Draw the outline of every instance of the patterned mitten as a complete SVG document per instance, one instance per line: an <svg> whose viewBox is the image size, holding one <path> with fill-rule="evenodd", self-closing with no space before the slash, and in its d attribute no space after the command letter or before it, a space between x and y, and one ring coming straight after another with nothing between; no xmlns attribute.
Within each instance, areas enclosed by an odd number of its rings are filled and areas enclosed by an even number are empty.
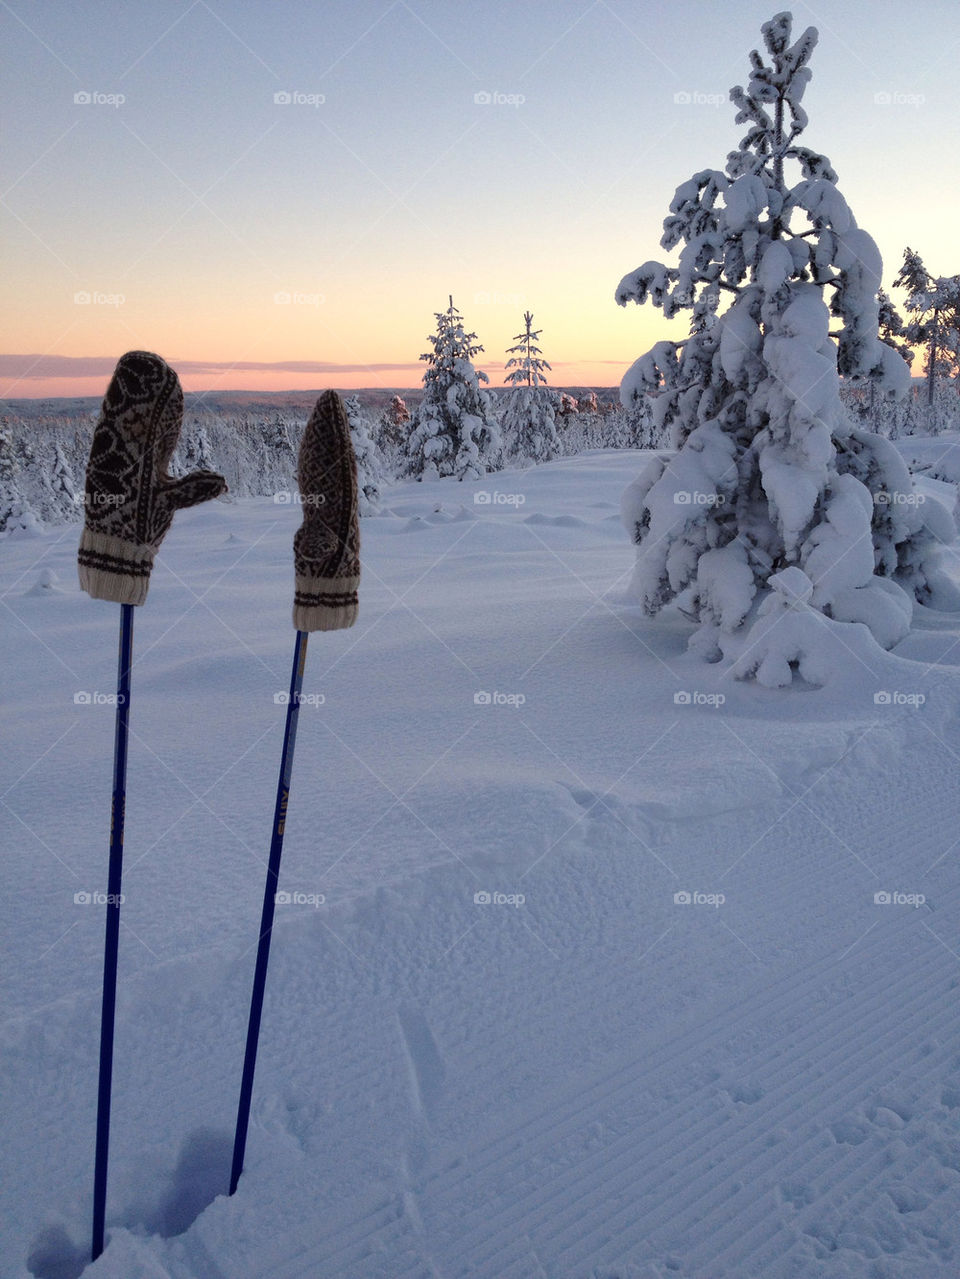
<svg viewBox="0 0 960 1279"><path fill-rule="evenodd" d="M296 576L293 621L295 628L302 631L331 630L352 627L357 617L360 573L357 469L347 416L340 395L330 390L319 397L303 436L298 459L298 482L304 514L303 524L293 538Z"/></svg>
<svg viewBox="0 0 960 1279"><path fill-rule="evenodd" d="M108 387L94 435L86 474L85 521L78 557L80 586L94 598L140 606L146 599L154 557L177 510L214 498L227 490L224 477L208 471L196 472L178 480L170 477L167 469L178 439L182 421L183 393L177 374L157 355L135 350L121 357Z"/></svg>

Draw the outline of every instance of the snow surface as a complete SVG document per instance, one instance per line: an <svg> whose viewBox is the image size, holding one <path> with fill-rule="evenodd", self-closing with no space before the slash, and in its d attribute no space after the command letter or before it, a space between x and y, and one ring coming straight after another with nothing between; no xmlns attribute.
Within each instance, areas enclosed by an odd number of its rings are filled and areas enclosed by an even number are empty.
<svg viewBox="0 0 960 1279"><path fill-rule="evenodd" d="M166 541L136 626L107 1245L89 1279L325 1279L329 1276L660 1279L954 1279L960 1271L960 888L956 860L960 699L958 619L917 607L913 632L893 654L836 625L836 658L827 688L771 691L686 652L690 623L670 608L653 622L620 601L635 564L617 512L623 487L650 455L608 451L462 483L450 480L395 486L364 526L361 614L356 629L311 637L280 886L303 900L278 906L245 1171L234 1199L225 1196L266 856L293 636L289 621L296 508L256 499L181 512ZM2 1279L61 1279L81 1273L89 1236L104 908L73 897L105 890L113 708L93 697L115 687L117 609L82 595L75 582L76 527L8 539L0 547L5 725L0 830L8 883L3 899ZM802 618L804 583L781 574L784 617ZM876 892L915 899L875 905Z"/></svg>

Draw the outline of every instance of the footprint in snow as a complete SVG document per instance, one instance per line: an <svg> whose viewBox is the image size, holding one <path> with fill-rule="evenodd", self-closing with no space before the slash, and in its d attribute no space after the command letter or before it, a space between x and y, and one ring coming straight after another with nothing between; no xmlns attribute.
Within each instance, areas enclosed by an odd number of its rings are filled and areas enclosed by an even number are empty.
<svg viewBox="0 0 960 1279"><path fill-rule="evenodd" d="M762 1099L764 1095L764 1090L759 1084L743 1082L726 1087L725 1091L734 1103L754 1104Z"/></svg>
<svg viewBox="0 0 960 1279"><path fill-rule="evenodd" d="M830 1125L830 1131L838 1144L859 1145L870 1135L868 1122L862 1118L847 1118Z"/></svg>
<svg viewBox="0 0 960 1279"><path fill-rule="evenodd" d="M808 1184L799 1182L785 1183L779 1187L779 1195L782 1200L797 1209L802 1208L814 1202L816 1195L814 1191Z"/></svg>
<svg viewBox="0 0 960 1279"><path fill-rule="evenodd" d="M81 1246L74 1244L64 1227L58 1224L48 1226L41 1230L32 1243L26 1259L27 1271L37 1279L78 1279L90 1261L90 1251L88 1242Z"/></svg>

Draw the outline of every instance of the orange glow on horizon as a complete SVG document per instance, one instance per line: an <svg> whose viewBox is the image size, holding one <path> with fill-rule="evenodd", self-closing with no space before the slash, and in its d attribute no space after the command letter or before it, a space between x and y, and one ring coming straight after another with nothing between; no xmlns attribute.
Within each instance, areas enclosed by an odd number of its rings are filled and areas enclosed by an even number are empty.
<svg viewBox="0 0 960 1279"><path fill-rule="evenodd" d="M180 374L185 392L215 395L223 393L266 394L332 389L345 391L387 389L402 392L420 390L423 365L406 375L400 370L375 374L360 372L325 376L315 373L297 374L263 371L224 374L218 378L209 374ZM65 377L11 380L2 389L2 398L10 400L91 397L100 399L105 392L109 377ZM569 363L550 379L549 386L559 389L570 387L617 388L629 362ZM504 388L501 366L477 364L491 379L486 389L499 390Z"/></svg>

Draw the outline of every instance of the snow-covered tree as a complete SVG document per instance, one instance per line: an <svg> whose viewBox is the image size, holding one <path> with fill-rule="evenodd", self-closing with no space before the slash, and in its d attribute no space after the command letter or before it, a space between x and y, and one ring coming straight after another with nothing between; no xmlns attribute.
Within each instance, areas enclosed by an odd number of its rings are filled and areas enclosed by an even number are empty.
<svg viewBox="0 0 960 1279"><path fill-rule="evenodd" d="M905 305L911 319L903 329L904 339L926 347L924 370L927 379L927 404L933 406L937 379L955 377L960 379L960 276L934 278L927 270L919 254L908 247L904 253L904 262L894 284L904 289L906 294Z"/></svg>
<svg viewBox="0 0 960 1279"><path fill-rule="evenodd" d="M394 395L391 399L388 409L388 419L392 425L399 427L410 421L410 415L405 402L400 395Z"/></svg>
<svg viewBox="0 0 960 1279"><path fill-rule="evenodd" d="M513 337L514 345L506 350L510 357L505 366L505 383L513 388L505 394L505 406L500 420L509 455L537 463L547 461L560 454L561 448L556 428L556 413L553 394L547 389L545 371L552 367L542 357L542 351L538 344L542 330L532 329L533 315L528 311L524 313L525 331Z"/></svg>
<svg viewBox="0 0 960 1279"><path fill-rule="evenodd" d="M419 357L429 365L423 379L423 396L413 415L411 432L407 440L406 473L419 479L454 476L459 480L480 478L487 470L499 469L501 448L499 427L492 413L487 393L478 384L489 381L486 374L475 369L472 359L484 349L476 341L476 334L465 331L461 315L450 297L448 311L436 313L437 330L429 339L432 349Z"/></svg>
<svg viewBox="0 0 960 1279"><path fill-rule="evenodd" d="M541 387L523 385L513 388L505 397L506 403L500 420L506 450L511 458L537 463L545 462L560 455L562 449L556 426L556 415L552 397Z"/></svg>
<svg viewBox="0 0 960 1279"><path fill-rule="evenodd" d="M37 527L37 520L21 489L23 465L22 449L18 448L11 420L4 416L0 421L0 534Z"/></svg>
<svg viewBox="0 0 960 1279"><path fill-rule="evenodd" d="M606 430L609 447L640 449L655 449L669 446L669 441L656 433L653 427L649 401L645 398L638 404L628 407L618 404L607 417L608 424Z"/></svg>
<svg viewBox="0 0 960 1279"><path fill-rule="evenodd" d="M214 469L209 438L205 425L198 415L194 414L183 431L181 448L184 468L187 473L199 470L210 470Z"/></svg>
<svg viewBox="0 0 960 1279"><path fill-rule="evenodd" d="M49 486L58 516L67 520L82 517L82 496L78 495L77 486L74 480L72 469L60 441L55 441L53 463L49 473Z"/></svg>
<svg viewBox="0 0 960 1279"><path fill-rule="evenodd" d="M292 463L294 456L294 447L291 436L289 424L285 415L278 410L273 412L265 424L264 429L265 441L268 449L276 459L286 463Z"/></svg>
<svg viewBox="0 0 960 1279"><path fill-rule="evenodd" d="M358 395L347 397L344 401L358 471L359 513L362 517L378 513L383 479L381 462L374 444L370 437L368 420L361 407Z"/></svg>
<svg viewBox="0 0 960 1279"><path fill-rule="evenodd" d="M910 367L915 357L915 353L909 344L904 320L886 292L881 287L878 291L878 322L880 339L895 349Z"/></svg>
<svg viewBox="0 0 960 1279"><path fill-rule="evenodd" d="M513 337L514 345L506 350L511 357L504 367L508 371L504 380L506 384L516 386L523 385L534 387L546 384L545 370L550 370L551 366L542 357L542 351L538 344L542 330L532 330L533 314L527 310L524 314L525 331Z"/></svg>
<svg viewBox="0 0 960 1279"><path fill-rule="evenodd" d="M863 392L861 379L851 379L841 389L847 393L841 397L849 409L869 424L870 428L880 434L886 434L882 426L891 424L890 401L877 400L877 377L871 377L867 392ZM907 341L905 322L887 293L882 288L878 290L878 330L880 339L897 352L909 367L915 358L915 353ZM897 416L903 417L903 401L892 403Z"/></svg>
<svg viewBox="0 0 960 1279"><path fill-rule="evenodd" d="M872 501L872 539L875 573L898 583L917 601L941 609L960 609L960 593L945 575L937 561L936 548L954 543L957 531L951 513L937 503L918 502L909 468L897 448L873 430L853 430L837 441L837 470L842 476L853 475L869 491Z"/></svg>
<svg viewBox="0 0 960 1279"><path fill-rule="evenodd" d="M735 673L773 686L789 682L795 669L812 682L824 683L836 651L837 623L863 622L885 648L896 644L909 629L913 601L890 576L877 575L872 530L875 503L865 482L838 464L836 443L852 430L839 397L839 377L874 379L883 394L900 395L909 387L909 370L900 355L878 337L878 295L882 264L875 243L853 218L828 159L797 142L808 121L801 103L818 34L812 27L792 42L792 16L784 11L762 26L766 58L753 51L749 84L729 94L747 134L727 159L726 172L704 169L678 188L664 224L663 248L682 245L677 266L649 261L623 279L615 293L618 303L653 301L670 318L683 309L693 312L687 340L659 342L628 371L620 390L624 406L651 395L655 428L671 426L676 456L654 459L624 495L624 520L638 547L633 592L652 615L674 600L700 624L690 644L710 660L733 657ZM731 304L718 314L721 295Z"/></svg>
<svg viewBox="0 0 960 1279"><path fill-rule="evenodd" d="M374 443L382 459L384 472L394 476L401 467L400 461L405 452L406 441L409 433L410 413L402 396L394 395L387 406L381 410L374 425Z"/></svg>

